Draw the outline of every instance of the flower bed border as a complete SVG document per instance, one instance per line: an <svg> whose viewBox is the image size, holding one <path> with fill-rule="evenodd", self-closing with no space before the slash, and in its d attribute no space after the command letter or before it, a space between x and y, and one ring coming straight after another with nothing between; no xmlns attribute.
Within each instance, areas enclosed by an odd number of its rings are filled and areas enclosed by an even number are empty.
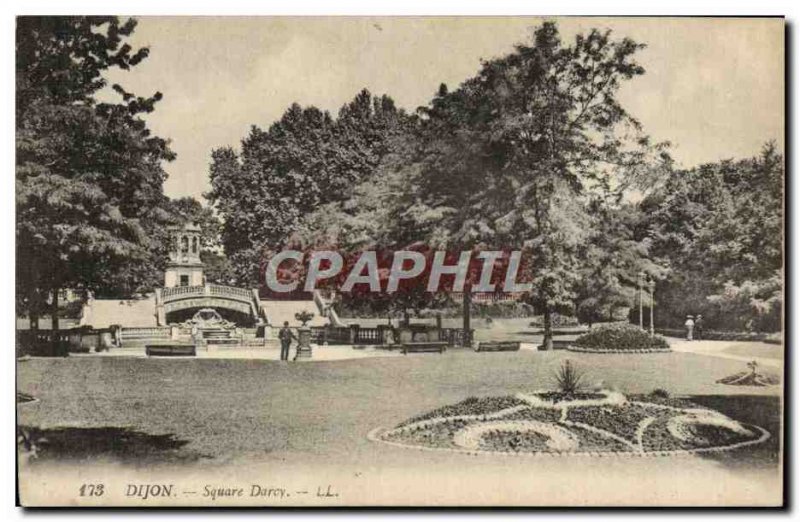
<svg viewBox="0 0 800 522"><path fill-rule="evenodd" d="M374 428L367 435L367 440L405 448L426 451L444 451L474 455L492 455L538 457L581 456L612 457L644 457L689 455L697 453L711 453L733 450L766 442L771 436L770 432L760 426L747 424L761 435L757 438L719 446L672 450L645 451L641 441L641 435L651 423L637 426L638 442L631 443L625 439L625 444L634 450L620 451L616 450L602 451L546 451L488 450L424 446L402 442L387 440L382 437L391 432L398 433L408 431L413 427L424 427L452 420L486 420L495 419L515 410L526 407L523 405L517 405L493 413L480 415L463 415L455 417L427 419L403 426L389 429L381 427ZM605 397L601 399L592 399L569 401L558 403L546 401L536 396L538 392L528 393L519 393L515 395L530 407L558 410L562 411L561 420L567 427L571 425L597 432L605 436L612 434L594 426L566 420L566 414L569 409L566 403L573 402L573 407L599 406L619 403L620 398L630 404L646 406L686 413L715 412L706 408L679 408L674 406L635 400L629 401L622 393L604 390ZM621 441L617 437L610 437Z"/></svg>
<svg viewBox="0 0 800 522"><path fill-rule="evenodd" d="M575 451L546 451L533 452L527 451L473 450L457 448L441 448L416 445L382 439L382 435L394 430L381 427L375 428L368 433L366 438L370 441L408 449L414 449L424 451L445 452L458 453L476 456L481 455L537 457L632 457L636 458L645 457L664 457L690 455L698 453L714 453L734 450L753 445L760 444L767 441L771 436L770 432L759 426L749 425L761 433L760 438L736 443L730 445L689 449L654 451L587 451L583 452Z"/></svg>
<svg viewBox="0 0 800 522"><path fill-rule="evenodd" d="M592 353L615 354L637 354L660 353L672 353L672 348L647 348L632 350L610 349L580 347L575 345L569 345L566 349L569 351L581 353Z"/></svg>

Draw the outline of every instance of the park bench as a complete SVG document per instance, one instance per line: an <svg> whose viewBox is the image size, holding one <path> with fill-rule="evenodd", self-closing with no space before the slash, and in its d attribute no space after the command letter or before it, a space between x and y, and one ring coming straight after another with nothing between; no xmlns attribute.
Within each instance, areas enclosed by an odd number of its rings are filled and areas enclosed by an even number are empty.
<svg viewBox="0 0 800 522"><path fill-rule="evenodd" d="M208 338L204 340L207 345L218 345L237 346L243 343L239 338Z"/></svg>
<svg viewBox="0 0 800 522"><path fill-rule="evenodd" d="M478 347L476 351L481 352L515 351L519 351L521 343L519 342L510 342L482 342L478 343Z"/></svg>
<svg viewBox="0 0 800 522"><path fill-rule="evenodd" d="M576 341L572 340L563 340L553 339L553 350L559 350L566 349L570 346ZM544 345L538 345L537 348L540 351L544 349Z"/></svg>
<svg viewBox="0 0 800 522"><path fill-rule="evenodd" d="M195 345L189 344L169 344L165 343L163 344L150 344L146 345L146 355L151 356L196 356L196 350Z"/></svg>
<svg viewBox="0 0 800 522"><path fill-rule="evenodd" d="M444 341L415 341L413 342L406 342L401 345L403 354L414 353L429 353L433 352L444 353L448 343Z"/></svg>

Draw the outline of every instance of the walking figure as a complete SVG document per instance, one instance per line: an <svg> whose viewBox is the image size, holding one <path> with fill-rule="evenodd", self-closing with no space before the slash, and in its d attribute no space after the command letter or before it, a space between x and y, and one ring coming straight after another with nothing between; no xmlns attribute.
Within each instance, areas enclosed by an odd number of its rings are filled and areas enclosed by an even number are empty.
<svg viewBox="0 0 800 522"><path fill-rule="evenodd" d="M297 339L289 327L288 321L285 321L283 326L280 331L278 336L281 343L281 361L288 361L289 357L289 352L292 339Z"/></svg>
<svg viewBox="0 0 800 522"><path fill-rule="evenodd" d="M696 340L702 340L703 332L703 319L701 314L698 314L694 322L694 336Z"/></svg>
<svg viewBox="0 0 800 522"><path fill-rule="evenodd" d="M686 320L684 324L686 328L686 341L693 341L693 332L695 324L694 320L692 315L688 315Z"/></svg>

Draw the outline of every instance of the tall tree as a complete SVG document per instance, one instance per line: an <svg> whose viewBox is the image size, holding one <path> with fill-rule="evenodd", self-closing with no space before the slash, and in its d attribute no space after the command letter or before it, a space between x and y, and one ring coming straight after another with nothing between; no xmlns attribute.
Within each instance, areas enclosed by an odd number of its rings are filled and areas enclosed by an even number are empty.
<svg viewBox="0 0 800 522"><path fill-rule="evenodd" d="M634 177L652 150L638 123L619 103L615 95L622 83L645 72L632 56L644 46L627 38L613 40L609 31L591 30L587 35L577 35L572 45L562 45L555 23L547 22L534 31L532 44L521 44L508 56L484 62L479 74L451 93L443 86L429 108L423 108L422 138L414 168L408 174L415 177L414 190L399 201L402 219L418 223L412 229L424 234L428 241L451 248L524 249L531 261L524 274L534 286L527 299L545 314L545 347L552 347L551 313L572 306L578 263L578 248L586 239L585 197L596 185Z"/></svg>
<svg viewBox="0 0 800 522"><path fill-rule="evenodd" d="M374 97L365 90L342 107L336 119L329 114L314 107L304 108L295 103L265 131L255 126L243 141L240 155L230 148L219 148L212 152L211 177L212 190L207 195L223 220L222 242L240 284L257 285L262 262L269 253L286 245L304 217L328 203L345 201L351 196L357 184L373 175L388 150L390 137L401 131L405 116L388 96Z"/></svg>
<svg viewBox="0 0 800 522"><path fill-rule="evenodd" d="M115 17L21 17L17 19L16 54L16 147L17 151L16 188L17 289L20 311L30 313L34 326L50 294L54 329L58 328L58 289L67 288L131 293L154 282L159 259L153 245L168 217L162 187L165 176L161 162L175 158L164 139L152 135L141 116L152 111L161 94L146 98L135 96L116 84L112 87L122 98L120 103L99 103L95 95L107 85L102 73L111 68L131 69L149 55L147 47L135 51L123 40L135 30L136 20L121 21Z"/></svg>

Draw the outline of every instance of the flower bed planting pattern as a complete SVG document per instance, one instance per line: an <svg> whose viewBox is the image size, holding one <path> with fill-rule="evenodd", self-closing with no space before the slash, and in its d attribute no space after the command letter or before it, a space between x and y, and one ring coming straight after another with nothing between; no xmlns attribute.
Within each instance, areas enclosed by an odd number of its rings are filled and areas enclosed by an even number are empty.
<svg viewBox="0 0 800 522"><path fill-rule="evenodd" d="M392 429L375 429L368 435L372 440L400 446L431 450L441 450L477 454L553 455L634 456L668 455L712 451L722 451L765 442L771 435L761 427L741 423L714 410L700 407L686 400L641 395L628 397L618 392L608 391L568 394L544 391L503 397L471 398L411 419Z"/></svg>

